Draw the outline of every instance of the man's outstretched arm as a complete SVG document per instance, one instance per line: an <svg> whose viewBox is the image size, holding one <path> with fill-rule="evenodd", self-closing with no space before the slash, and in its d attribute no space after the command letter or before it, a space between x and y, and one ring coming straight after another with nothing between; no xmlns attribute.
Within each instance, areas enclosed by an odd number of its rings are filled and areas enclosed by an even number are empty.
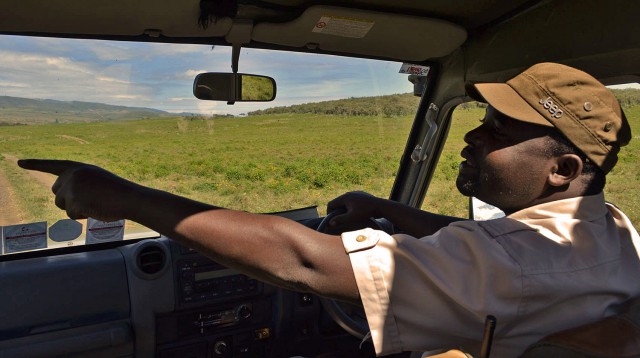
<svg viewBox="0 0 640 358"><path fill-rule="evenodd" d="M315 292L321 295L359 303L358 291L348 256L345 252L340 237L319 233L295 222L281 217L254 214L220 208L136 184L95 166L69 161L29 159L17 162L22 168L47 172L59 176L52 188L57 206L66 211L70 218L77 219L89 217L107 221L129 219L144 225L188 246L193 247L214 260L263 281L294 290Z"/></svg>
<svg viewBox="0 0 640 358"><path fill-rule="evenodd" d="M397 202L376 197L364 192L349 192L329 202L327 208L327 213L340 208L346 209L345 213L335 217L330 224L331 226L338 227L342 224L352 221L361 221L371 217L376 218L385 218L391 222L403 232L418 238L434 234L437 231L455 221L460 221L465 219L431 213L403 204Z"/></svg>

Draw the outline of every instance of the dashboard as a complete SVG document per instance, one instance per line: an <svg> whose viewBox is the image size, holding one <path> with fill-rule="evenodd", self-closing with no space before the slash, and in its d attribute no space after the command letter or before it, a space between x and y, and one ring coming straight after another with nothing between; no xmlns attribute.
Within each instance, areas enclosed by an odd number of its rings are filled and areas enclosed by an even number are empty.
<svg viewBox="0 0 640 358"><path fill-rule="evenodd" d="M325 313L318 297L307 293L293 292L262 283L219 264L165 237L161 237L105 248L98 247L85 251L0 261L0 285L5 289L0 298L0 357L53 357L151 357L174 358L243 357L342 356L356 354L360 341L345 332ZM311 227L318 224L317 214L309 216L297 210L293 218Z"/></svg>
<svg viewBox="0 0 640 358"><path fill-rule="evenodd" d="M171 265L173 280L175 309L170 312L160 313L155 316L156 348L159 357L228 357L243 356L250 357L263 357L272 351L277 322L274 321L274 304L277 300L278 290L216 263L185 247L168 240L171 256ZM158 261L164 253L154 248L155 251L140 253L144 256L142 266L154 271L159 268Z"/></svg>

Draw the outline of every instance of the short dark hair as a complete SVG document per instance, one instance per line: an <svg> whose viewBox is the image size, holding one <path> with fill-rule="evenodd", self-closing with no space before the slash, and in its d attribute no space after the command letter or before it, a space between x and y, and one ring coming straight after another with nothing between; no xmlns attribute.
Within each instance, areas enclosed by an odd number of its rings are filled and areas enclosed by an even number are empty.
<svg viewBox="0 0 640 358"><path fill-rule="evenodd" d="M556 131L552 131L549 135L551 139L549 149L549 154L553 156L557 156L565 154L573 154L578 156L582 159L583 165L582 173L583 177L583 183L585 186L585 195L596 195L604 189L606 182L606 175L603 170L599 167L565 137L560 133Z"/></svg>

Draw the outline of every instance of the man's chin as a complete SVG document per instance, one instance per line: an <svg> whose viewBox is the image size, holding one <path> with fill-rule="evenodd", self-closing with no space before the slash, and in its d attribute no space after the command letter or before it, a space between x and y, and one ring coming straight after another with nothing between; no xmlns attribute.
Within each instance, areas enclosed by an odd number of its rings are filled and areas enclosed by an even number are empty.
<svg viewBox="0 0 640 358"><path fill-rule="evenodd" d="M469 180L468 178L464 178L460 176L459 175L456 181L456 186L458 190L462 195L467 196L476 196L477 194L476 186L474 185L473 181Z"/></svg>

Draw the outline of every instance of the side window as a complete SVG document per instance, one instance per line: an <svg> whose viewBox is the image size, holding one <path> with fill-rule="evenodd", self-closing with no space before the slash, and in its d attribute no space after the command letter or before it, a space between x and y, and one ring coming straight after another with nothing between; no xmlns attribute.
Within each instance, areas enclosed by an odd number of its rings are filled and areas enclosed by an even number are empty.
<svg viewBox="0 0 640 358"><path fill-rule="evenodd" d="M469 218L469 199L458 192L455 183L458 172L458 165L462 160L460 153L465 144L463 138L465 133L479 125L479 120L483 118L486 105L474 102L460 104L453 112L450 130L433 178L421 209L446 215ZM613 92L620 102L632 129L633 138L629 144L621 149L617 165L607 176L607 182L604 190L606 200L621 208L634 224L636 228L640 228L640 167L637 163L640 159L640 90L634 89L616 90ZM476 203L475 208L488 209L483 203ZM493 213L484 214L484 218L491 218Z"/></svg>
<svg viewBox="0 0 640 358"><path fill-rule="evenodd" d="M479 125L479 120L483 118L486 105L478 102L468 102L457 106L452 115L452 121L448 135L433 177L422 205L422 209L440 214L459 217L469 217L469 198L459 193L456 186L456 181L459 165L462 160L460 154L465 145L463 138L466 133Z"/></svg>
<svg viewBox="0 0 640 358"><path fill-rule="evenodd" d="M618 162L608 175L604 191L606 200L621 208L633 223L636 228L640 230L640 166L638 165L640 158L640 89L626 89L622 90L612 90L620 102L632 130L632 138L629 144L621 149Z"/></svg>

